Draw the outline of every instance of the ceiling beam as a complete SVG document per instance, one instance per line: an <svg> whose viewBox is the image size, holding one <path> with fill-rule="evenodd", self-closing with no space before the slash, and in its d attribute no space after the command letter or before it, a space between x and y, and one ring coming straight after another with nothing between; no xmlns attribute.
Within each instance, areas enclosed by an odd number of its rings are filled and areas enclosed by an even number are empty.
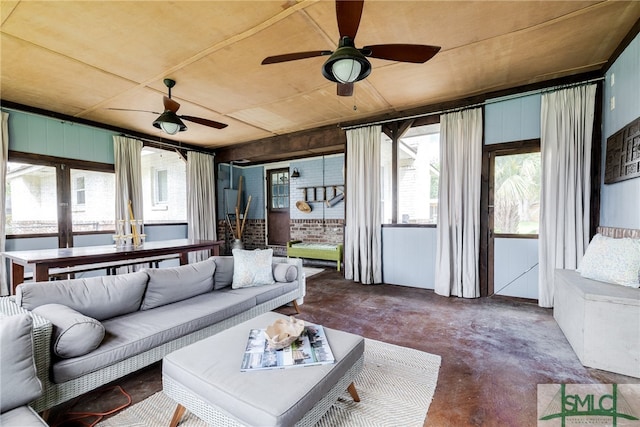
<svg viewBox="0 0 640 427"><path fill-rule="evenodd" d="M216 163L226 163L230 161L248 160L248 164L299 158L323 154L339 153L345 151L346 143L346 132L339 127L333 125L312 130L281 135L262 139L247 143L238 144L216 150Z"/></svg>

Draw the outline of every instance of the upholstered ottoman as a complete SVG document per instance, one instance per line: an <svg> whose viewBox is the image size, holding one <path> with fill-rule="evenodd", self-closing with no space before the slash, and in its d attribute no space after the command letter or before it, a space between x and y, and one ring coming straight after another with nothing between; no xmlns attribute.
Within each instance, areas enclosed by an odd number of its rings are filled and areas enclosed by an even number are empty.
<svg viewBox="0 0 640 427"><path fill-rule="evenodd" d="M325 334L336 360L333 364L315 366L241 372L240 368L250 330L254 328L265 328L283 315L269 312L169 354L163 360L163 391L178 403L171 425L176 427L186 408L209 424L217 426L271 426L314 425L325 413L344 391L348 389L355 402L359 400L353 381L362 369L364 358L364 339L357 335L325 328Z"/></svg>

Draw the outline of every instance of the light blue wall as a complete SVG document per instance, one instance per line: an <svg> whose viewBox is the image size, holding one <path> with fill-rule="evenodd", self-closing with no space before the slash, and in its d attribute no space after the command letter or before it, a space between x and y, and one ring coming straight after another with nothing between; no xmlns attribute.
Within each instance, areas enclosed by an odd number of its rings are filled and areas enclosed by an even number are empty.
<svg viewBox="0 0 640 427"><path fill-rule="evenodd" d="M602 170L604 176L604 163L606 155L606 139L640 116L640 34L632 42L607 72L604 86L603 109L603 116L604 126L602 148L603 157ZM601 204L599 225L604 226L640 229L640 178L633 178L628 180L606 185L601 180ZM615 96L615 110L610 109L610 98ZM611 86L613 75L615 84Z"/></svg>
<svg viewBox="0 0 640 427"><path fill-rule="evenodd" d="M241 173L243 176L243 201L242 206L245 207L249 196L252 198L248 213L248 218L262 220L265 216L264 174L264 166L254 166L250 167L242 168Z"/></svg>
<svg viewBox="0 0 640 427"><path fill-rule="evenodd" d="M526 140L540 138L540 116L541 94L535 94L511 99L499 99L489 100L485 108L485 125L484 132L485 144L492 144Z"/></svg>
<svg viewBox="0 0 640 427"><path fill-rule="evenodd" d="M9 150L39 154L65 158L114 164L113 137L117 133L80 124L62 121L34 114L11 110L3 110L9 112Z"/></svg>
<svg viewBox="0 0 640 427"><path fill-rule="evenodd" d="M305 213L297 209L296 202L304 199L303 187L309 187L318 186L317 198L322 198L321 192L320 188L325 185L340 185L338 192L343 191L344 180L343 176L344 162L344 154L338 154L329 156L310 158L302 160L292 161L290 164L290 170L297 168L300 173L300 178L291 178L290 191L290 219L344 219L344 202L340 201L336 205L329 207L324 202L308 202L312 209L311 213ZM332 189L329 189L328 199L332 196ZM310 193L308 199L313 197Z"/></svg>

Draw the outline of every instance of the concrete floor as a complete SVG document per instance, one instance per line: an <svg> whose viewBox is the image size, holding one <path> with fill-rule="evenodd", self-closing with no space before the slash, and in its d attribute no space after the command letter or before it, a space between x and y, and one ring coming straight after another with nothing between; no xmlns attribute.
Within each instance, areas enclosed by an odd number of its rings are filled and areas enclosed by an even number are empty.
<svg viewBox="0 0 640 427"><path fill-rule="evenodd" d="M329 269L307 280L307 294L300 318L329 327L359 334L365 337L441 355L442 359L437 388L424 426L535 426L537 417L537 385L551 383L640 383L639 379L583 367L578 360L552 316L552 310L540 308L535 304L496 297L477 299L446 298L435 295L433 291L390 285L369 286L347 281L335 270ZM49 419L51 425L63 427L79 426L78 422L65 421L68 410L101 412L123 403L123 396L114 390L104 388L52 409ZM138 402L161 389L160 362L114 383L120 385ZM277 310L285 314L292 314L292 308L284 307Z"/></svg>

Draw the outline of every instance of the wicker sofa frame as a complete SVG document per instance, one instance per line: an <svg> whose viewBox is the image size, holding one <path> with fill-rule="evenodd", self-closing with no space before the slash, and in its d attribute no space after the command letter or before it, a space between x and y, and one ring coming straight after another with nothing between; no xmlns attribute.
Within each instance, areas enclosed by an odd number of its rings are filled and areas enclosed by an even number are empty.
<svg viewBox="0 0 640 427"><path fill-rule="evenodd" d="M51 364L51 347L52 323L46 319L18 306L14 301L15 296L0 297L0 312L7 315L29 312L33 318L34 326L33 334L34 338L34 349L37 372L43 386L43 395L29 404L38 412L44 411L69 400L124 376L139 370L158 361L171 352L205 338L264 313L297 300L303 298L305 285L301 265L298 265L300 286L294 291L284 294L266 302L255 306L246 311L194 332L186 335L114 364L72 380L58 384L52 382L49 375Z"/></svg>

